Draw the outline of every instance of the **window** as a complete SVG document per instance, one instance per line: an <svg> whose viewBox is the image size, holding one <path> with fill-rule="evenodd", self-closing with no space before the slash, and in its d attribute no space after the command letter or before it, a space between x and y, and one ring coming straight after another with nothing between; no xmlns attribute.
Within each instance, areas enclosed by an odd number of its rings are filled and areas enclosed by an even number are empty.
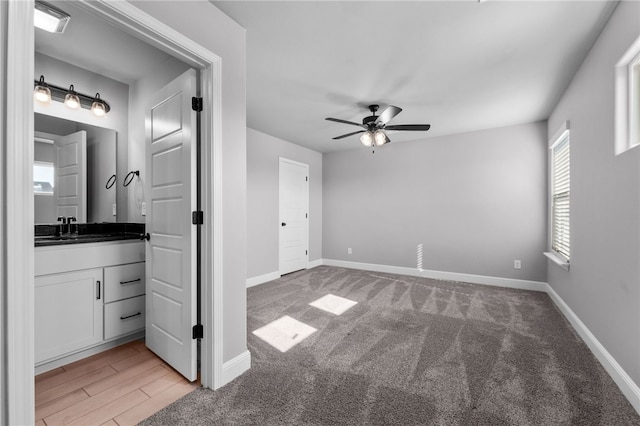
<svg viewBox="0 0 640 426"><path fill-rule="evenodd" d="M615 74L615 154L618 155L636 146L640 145L640 36L625 53L616 65Z"/></svg>
<svg viewBox="0 0 640 426"><path fill-rule="evenodd" d="M570 260L570 136L568 128L560 134L551 147L551 248L553 252L566 262Z"/></svg>
<svg viewBox="0 0 640 426"><path fill-rule="evenodd" d="M34 193L37 195L53 195L54 181L54 167L53 163L45 162L34 162L33 175L33 181Z"/></svg>

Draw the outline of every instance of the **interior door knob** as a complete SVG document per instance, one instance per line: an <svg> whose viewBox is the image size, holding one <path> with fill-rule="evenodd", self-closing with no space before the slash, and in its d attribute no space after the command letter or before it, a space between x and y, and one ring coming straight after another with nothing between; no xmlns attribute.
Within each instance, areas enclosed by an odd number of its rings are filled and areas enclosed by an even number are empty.
<svg viewBox="0 0 640 426"><path fill-rule="evenodd" d="M283 222L282 221L281 226L285 227L283 226L286 226L286 224L287 223Z"/></svg>

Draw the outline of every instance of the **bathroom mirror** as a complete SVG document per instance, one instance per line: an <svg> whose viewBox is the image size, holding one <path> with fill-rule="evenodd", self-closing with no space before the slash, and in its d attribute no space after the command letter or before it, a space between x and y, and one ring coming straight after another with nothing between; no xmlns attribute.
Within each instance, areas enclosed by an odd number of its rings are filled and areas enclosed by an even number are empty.
<svg viewBox="0 0 640 426"><path fill-rule="evenodd" d="M34 184L34 218L36 224L47 224L56 223L58 216L75 216L78 223L117 222L116 205L117 193L122 185L122 177L116 177L116 161L117 131L37 113L35 117Z"/></svg>

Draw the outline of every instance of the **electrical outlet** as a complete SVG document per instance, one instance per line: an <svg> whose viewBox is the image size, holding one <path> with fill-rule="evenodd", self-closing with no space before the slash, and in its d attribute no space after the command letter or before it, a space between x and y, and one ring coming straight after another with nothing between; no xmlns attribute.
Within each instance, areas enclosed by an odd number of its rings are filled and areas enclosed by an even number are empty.
<svg viewBox="0 0 640 426"><path fill-rule="evenodd" d="M514 260L514 269L521 269L521 260Z"/></svg>
<svg viewBox="0 0 640 426"><path fill-rule="evenodd" d="M146 216L146 202L142 202L141 207L141 214L142 216Z"/></svg>
<svg viewBox="0 0 640 426"><path fill-rule="evenodd" d="M348 248L347 251L347 252L350 256L352 253L352 248Z"/></svg>

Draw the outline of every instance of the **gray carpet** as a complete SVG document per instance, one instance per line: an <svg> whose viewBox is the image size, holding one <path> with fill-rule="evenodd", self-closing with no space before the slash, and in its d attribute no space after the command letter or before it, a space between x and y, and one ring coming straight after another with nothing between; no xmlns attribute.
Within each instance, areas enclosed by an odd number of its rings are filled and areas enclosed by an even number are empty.
<svg viewBox="0 0 640 426"><path fill-rule="evenodd" d="M144 421L143 425L419 425L640 425L640 418L546 294L541 293L323 266L291 274L248 290L248 344L252 357L252 369L218 391L198 389ZM251 333L285 314L319 330L283 354ZM357 301L357 305L338 316L307 305L328 293Z"/></svg>

